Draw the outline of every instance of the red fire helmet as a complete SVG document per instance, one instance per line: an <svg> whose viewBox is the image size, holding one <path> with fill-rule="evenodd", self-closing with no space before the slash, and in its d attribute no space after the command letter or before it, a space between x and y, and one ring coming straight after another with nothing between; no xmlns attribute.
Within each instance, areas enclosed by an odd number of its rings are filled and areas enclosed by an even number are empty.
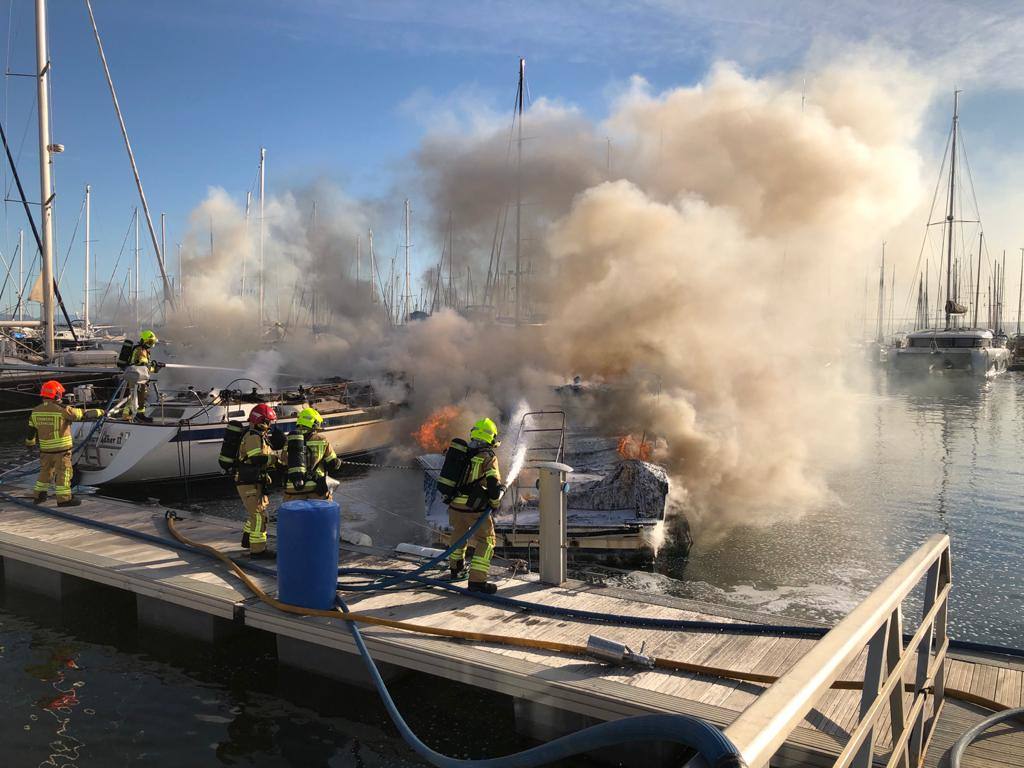
<svg viewBox="0 0 1024 768"><path fill-rule="evenodd" d="M65 395L65 387L59 381L51 380L44 383L41 388L40 393L41 397L52 400L59 400Z"/></svg>
<svg viewBox="0 0 1024 768"><path fill-rule="evenodd" d="M277 419L277 415L273 408L264 403L260 403L251 410L248 416L248 420L251 424L256 425L272 422Z"/></svg>

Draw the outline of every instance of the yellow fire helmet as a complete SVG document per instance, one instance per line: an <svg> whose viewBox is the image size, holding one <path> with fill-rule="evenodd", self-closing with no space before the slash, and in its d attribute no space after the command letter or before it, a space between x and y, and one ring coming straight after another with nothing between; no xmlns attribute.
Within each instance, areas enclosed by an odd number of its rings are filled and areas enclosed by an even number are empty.
<svg viewBox="0 0 1024 768"><path fill-rule="evenodd" d="M297 426L311 431L319 429L323 423L323 419L319 412L309 406L300 412L296 419Z"/></svg>
<svg viewBox="0 0 1024 768"><path fill-rule="evenodd" d="M500 445L498 438L498 430L494 421L489 418L485 418L476 422L473 426L470 432L470 437L490 445L495 446Z"/></svg>

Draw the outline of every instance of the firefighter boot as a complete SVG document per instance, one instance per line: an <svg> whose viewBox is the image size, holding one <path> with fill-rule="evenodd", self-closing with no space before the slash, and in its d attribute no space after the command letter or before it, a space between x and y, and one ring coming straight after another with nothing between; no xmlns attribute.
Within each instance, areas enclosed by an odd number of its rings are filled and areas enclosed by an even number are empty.
<svg viewBox="0 0 1024 768"><path fill-rule="evenodd" d="M37 504L41 504L45 502L47 498L47 492L36 492L33 498L33 503Z"/></svg>
<svg viewBox="0 0 1024 768"><path fill-rule="evenodd" d="M76 498L70 498L66 499L60 500L59 499L57 507L73 507L80 506L82 503L80 499Z"/></svg>
<svg viewBox="0 0 1024 768"><path fill-rule="evenodd" d="M246 549L250 549L250 537L249 532L243 532L241 538L241 544L242 548Z"/></svg>
<svg viewBox="0 0 1024 768"><path fill-rule="evenodd" d="M479 592L485 594L493 594L497 592L497 587L495 584L488 582L478 582L470 581L468 585L468 590L471 592Z"/></svg>
<svg viewBox="0 0 1024 768"><path fill-rule="evenodd" d="M456 581L465 577L465 559L460 559L458 560L450 560L450 567L451 581Z"/></svg>

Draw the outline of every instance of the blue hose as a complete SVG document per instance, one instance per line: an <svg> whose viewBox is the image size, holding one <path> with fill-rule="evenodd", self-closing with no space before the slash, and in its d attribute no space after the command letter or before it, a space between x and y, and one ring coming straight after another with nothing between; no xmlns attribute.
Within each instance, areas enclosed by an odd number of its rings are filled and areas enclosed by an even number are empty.
<svg viewBox="0 0 1024 768"><path fill-rule="evenodd" d="M950 768L960 768L961 760L968 746L985 731L997 724L1005 721L1018 719L1024 717L1024 708L1016 708L997 713L983 720L960 737L954 745L950 753L950 758L949 762Z"/></svg>
<svg viewBox="0 0 1024 768"><path fill-rule="evenodd" d="M723 732L703 720L684 715L641 715L598 724L532 748L507 756L474 760L448 757L432 749L416 736L400 713L375 664L356 623L351 621L346 623L380 697L392 720L403 739L416 754L436 768L532 768L605 747L644 742L671 742L681 744L695 750L714 768L742 768L745 764L737 749ZM341 611L350 612L347 606L339 596L336 601Z"/></svg>
<svg viewBox="0 0 1024 768"><path fill-rule="evenodd" d="M473 592L446 581L419 576L415 580L427 585L439 587L480 600L544 615L572 617L599 623L620 623L625 626L750 634L773 634L777 635L815 637L824 635L830 628L761 624L743 624L731 622L711 622L645 618L574 610L517 600L501 596ZM29 510L40 512L59 518L182 551L196 553L195 549L173 539L147 533L70 513L60 509L40 506L0 490L0 498ZM988 652L1020 658L1024 658L1024 649L987 645L949 639L950 650L973 650L984 649ZM253 572L276 576L274 569L251 562L246 558L229 558L244 569ZM345 583L339 583L339 589L345 590Z"/></svg>

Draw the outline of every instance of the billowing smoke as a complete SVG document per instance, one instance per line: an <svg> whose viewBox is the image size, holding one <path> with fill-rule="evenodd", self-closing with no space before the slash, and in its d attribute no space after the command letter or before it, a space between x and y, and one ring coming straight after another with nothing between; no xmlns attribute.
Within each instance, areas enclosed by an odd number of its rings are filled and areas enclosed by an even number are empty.
<svg viewBox="0 0 1024 768"><path fill-rule="evenodd" d="M674 502L704 531L739 522L766 523L828 502L826 475L857 451L857 408L843 381L843 355L850 315L858 311L865 256L921 202L920 160L914 146L929 93L917 76L890 61L883 66L851 60L829 65L803 84L746 76L733 67L720 64L699 85L655 93L636 79L600 125L572 109L540 101L527 112L521 177L520 260L524 319L547 321L517 329L448 309L389 333L384 313L351 281L352 240L368 226L367 209L339 195L323 212L320 235L312 236L308 210L295 195L275 200L268 213L267 259L273 258L277 300L283 301L298 277L314 267L331 288L330 334L314 341L293 322L286 329L293 342L279 346L288 366L303 366L312 355L321 371L355 376L401 370L413 386L413 411L419 419L443 405L462 405L466 421L485 412L510 414L522 398L539 406L556 400L552 387L577 375L596 385L587 417L610 434L645 434L674 479ZM482 304L487 274L505 276L487 298L500 315L511 315L509 270L514 269L515 135L505 126L427 137L415 157L439 254L451 219L455 254L451 270L463 304ZM239 252L253 256L253 225L225 195L215 191L194 216L196 236L190 243L190 319L207 333L211 319L221 328L253 328L253 297L238 295ZM203 234L214 217L215 253L204 256ZM423 291L428 308L439 277L433 272ZM268 316L285 317L282 303Z"/></svg>

